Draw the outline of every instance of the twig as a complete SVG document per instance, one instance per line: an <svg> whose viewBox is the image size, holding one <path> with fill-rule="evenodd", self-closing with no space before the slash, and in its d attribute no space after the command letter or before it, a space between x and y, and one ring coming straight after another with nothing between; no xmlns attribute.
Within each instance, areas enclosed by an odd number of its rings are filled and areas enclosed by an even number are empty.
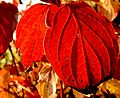
<svg viewBox="0 0 120 98"><path fill-rule="evenodd" d="M13 93L7 89L1 86L0 87L1 88L5 91L13 95L17 98L22 98L15 93Z"/></svg>
<svg viewBox="0 0 120 98"><path fill-rule="evenodd" d="M22 2L23 1L19 0L20 4L22 4Z"/></svg>
<svg viewBox="0 0 120 98"><path fill-rule="evenodd" d="M60 81L60 87L61 85L60 90L60 98L64 98L63 95L63 88L62 81Z"/></svg>
<svg viewBox="0 0 120 98"><path fill-rule="evenodd" d="M69 92L69 96L72 98L75 98L75 95L73 93L73 89L71 88Z"/></svg>
<svg viewBox="0 0 120 98"><path fill-rule="evenodd" d="M9 44L9 49L12 56L13 62L14 65L17 73L18 76L19 74L15 61L13 53L10 45Z"/></svg>

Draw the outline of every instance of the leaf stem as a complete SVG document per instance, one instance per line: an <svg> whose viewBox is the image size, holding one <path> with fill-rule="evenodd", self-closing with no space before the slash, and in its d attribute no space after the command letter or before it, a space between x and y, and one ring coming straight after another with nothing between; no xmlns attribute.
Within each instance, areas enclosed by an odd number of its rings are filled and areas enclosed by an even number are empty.
<svg viewBox="0 0 120 98"><path fill-rule="evenodd" d="M13 53L10 45L9 46L9 50L12 56L13 63L15 67L17 74L19 77L19 72L16 65Z"/></svg>
<svg viewBox="0 0 120 98"><path fill-rule="evenodd" d="M64 98L63 95L63 85L61 80L60 83L60 87L61 85L60 90L60 98Z"/></svg>

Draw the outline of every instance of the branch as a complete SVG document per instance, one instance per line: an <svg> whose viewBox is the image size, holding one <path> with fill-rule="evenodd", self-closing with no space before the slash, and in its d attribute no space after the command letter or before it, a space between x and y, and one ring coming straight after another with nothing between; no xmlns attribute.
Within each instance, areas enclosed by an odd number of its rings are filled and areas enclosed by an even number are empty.
<svg viewBox="0 0 120 98"><path fill-rule="evenodd" d="M16 65L13 53L10 45L9 44L9 49L12 56L13 62L14 65L18 76L19 76L19 72Z"/></svg>

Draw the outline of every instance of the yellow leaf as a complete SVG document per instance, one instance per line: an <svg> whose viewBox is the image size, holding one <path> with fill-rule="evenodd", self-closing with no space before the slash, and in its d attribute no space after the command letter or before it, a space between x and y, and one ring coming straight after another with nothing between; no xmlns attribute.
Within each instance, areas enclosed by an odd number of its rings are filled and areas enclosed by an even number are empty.
<svg viewBox="0 0 120 98"><path fill-rule="evenodd" d="M106 90L107 88L110 92L111 93L115 94L117 98L120 98L120 81L119 81L115 79L112 79L107 82L106 83Z"/></svg>
<svg viewBox="0 0 120 98"><path fill-rule="evenodd" d="M109 20L113 21L116 17L118 13L118 12L120 9L120 5L119 1L115 0L116 1L110 0L100 0L100 2L98 4L98 12L99 12L104 15L108 17Z"/></svg>
<svg viewBox="0 0 120 98"><path fill-rule="evenodd" d="M40 95L41 96L43 97L41 98L48 98L49 96L49 92L48 83L46 82L40 82L38 85L38 91Z"/></svg>

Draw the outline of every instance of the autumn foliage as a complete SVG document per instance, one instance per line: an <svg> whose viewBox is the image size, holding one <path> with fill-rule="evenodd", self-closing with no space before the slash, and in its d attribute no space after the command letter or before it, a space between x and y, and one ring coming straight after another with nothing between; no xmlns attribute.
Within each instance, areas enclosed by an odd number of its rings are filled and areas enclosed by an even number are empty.
<svg viewBox="0 0 120 98"><path fill-rule="evenodd" d="M4 2L0 4L0 55L1 55L5 52L8 47L9 43L12 41L13 37L13 31L14 31L16 27L17 21L15 18L15 14L18 12L17 7L13 6L15 5L4 3L6 2Z"/></svg>
<svg viewBox="0 0 120 98"><path fill-rule="evenodd" d="M111 77L115 71L118 53L118 48L117 39L114 33L114 29L113 29L112 25L108 19L100 14L96 13L94 9L84 2L79 2L81 3L74 3L70 5L60 5L60 7L57 6L52 4L50 5L42 5L38 4L33 6L28 10L27 10L22 18L18 24L17 29L17 38L16 45L20 50L22 58L22 62L24 66L31 66L32 62L39 61L40 61L44 53L52 65L53 68L61 80L68 85L80 90L98 85L100 82Z"/></svg>
<svg viewBox="0 0 120 98"><path fill-rule="evenodd" d="M4 64L4 70L0 70L0 72L4 72L2 76L9 76L5 79L1 77L0 87L4 95L7 92L16 97L25 98L34 98L32 97L40 98L40 96L47 96L44 98L48 98L48 90L52 88L53 91L55 91L50 85L53 81L50 77L54 78L56 73L59 79L60 90L59 97L64 98L65 88L69 87L69 93L72 94L74 89L80 92L87 94L92 93L96 94L100 84L114 77L116 79L120 80L119 72L119 68L120 61L119 54L118 37L115 33L115 31L111 21L110 20L114 19L115 15L110 17L106 17L106 13L102 13L99 6L97 11L92 7L82 0L74 2L72 1L62 4L63 1L55 0L46 0L47 4L36 4L32 6L25 11L18 13L17 7L20 1L18 0L14 0L13 5L5 2L0 3L0 56L5 56L5 53L8 48L12 58L12 64ZM17 13L23 15L17 25L17 17L16 17ZM103 95L109 93L110 96L112 96L109 91L105 91L101 86L101 91ZM13 31L16 35L16 40L12 42L13 38ZM99 5L100 0L93 0L97 4ZM20 60L15 56L17 52L19 54ZM58 84L54 84L55 83L55 79L53 84L56 89ZM11 40L13 46L11 46L10 44ZM16 52L14 55L13 50ZM64 83L64 88L62 83L62 82ZM26 8L29 6L28 4ZM15 49L11 48L14 47Z"/></svg>

